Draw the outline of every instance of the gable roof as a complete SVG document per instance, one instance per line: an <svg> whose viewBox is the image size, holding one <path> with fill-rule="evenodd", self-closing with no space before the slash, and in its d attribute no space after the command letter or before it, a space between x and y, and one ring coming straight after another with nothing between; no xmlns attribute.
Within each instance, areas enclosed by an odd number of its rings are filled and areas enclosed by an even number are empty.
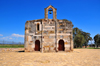
<svg viewBox="0 0 100 66"><path fill-rule="evenodd" d="M51 5L50 5L46 8L45 9L53 8L51 9L55 9L58 10L55 8Z"/></svg>

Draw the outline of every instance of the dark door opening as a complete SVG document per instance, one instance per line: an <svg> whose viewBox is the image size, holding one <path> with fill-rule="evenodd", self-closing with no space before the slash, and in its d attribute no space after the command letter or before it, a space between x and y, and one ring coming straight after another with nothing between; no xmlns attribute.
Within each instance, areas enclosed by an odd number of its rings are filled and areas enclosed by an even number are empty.
<svg viewBox="0 0 100 66"><path fill-rule="evenodd" d="M37 40L35 42L35 51L40 51L40 42L41 41Z"/></svg>
<svg viewBox="0 0 100 66"><path fill-rule="evenodd" d="M58 47L59 51L64 51L64 41L63 40L59 40L59 49Z"/></svg>

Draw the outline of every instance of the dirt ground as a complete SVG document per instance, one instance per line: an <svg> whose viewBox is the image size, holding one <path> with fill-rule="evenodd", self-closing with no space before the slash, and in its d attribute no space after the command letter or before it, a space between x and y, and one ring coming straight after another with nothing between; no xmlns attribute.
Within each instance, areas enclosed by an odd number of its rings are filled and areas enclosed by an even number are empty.
<svg viewBox="0 0 100 66"><path fill-rule="evenodd" d="M64 52L51 53L47 53L33 52L26 52L10 51L4 51L0 52L0 66L100 66L100 49L74 49L74 51L72 52L66 52L68 53Z"/></svg>

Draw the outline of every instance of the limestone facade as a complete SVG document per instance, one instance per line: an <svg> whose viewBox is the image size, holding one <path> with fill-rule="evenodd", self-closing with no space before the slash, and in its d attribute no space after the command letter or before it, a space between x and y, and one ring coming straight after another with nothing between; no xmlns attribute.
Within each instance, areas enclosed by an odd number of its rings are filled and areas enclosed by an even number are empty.
<svg viewBox="0 0 100 66"><path fill-rule="evenodd" d="M72 22L65 20L61 20L57 19L57 15L56 10L58 9L56 9L52 6L51 5L46 8L45 9L45 18L43 19L34 20L26 21L25 26L25 42L24 40L25 44L24 42L25 51L31 51L29 52L33 51L32 52L36 51L45 52L53 52L64 51L68 52L66 51L72 51L73 49L73 31L72 33L73 26ZM48 10L51 8L53 11L53 19L48 19Z"/></svg>

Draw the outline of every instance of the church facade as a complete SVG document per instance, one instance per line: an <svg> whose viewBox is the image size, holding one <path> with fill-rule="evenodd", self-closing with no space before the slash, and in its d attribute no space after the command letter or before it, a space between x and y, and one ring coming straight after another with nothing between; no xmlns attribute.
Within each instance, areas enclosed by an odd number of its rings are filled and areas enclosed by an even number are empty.
<svg viewBox="0 0 100 66"><path fill-rule="evenodd" d="M72 22L71 22L67 20L61 20L57 19L57 15L56 11L57 9L50 5L50 7L49 5L46 9L45 7L45 18L43 19L34 20L26 21L25 26L25 36L24 43L25 51L28 52L33 52L37 51L44 52L52 52L67 51L65 52L69 51L72 51L73 49L73 34L72 29L73 31L73 26ZM53 15L53 19L48 19L48 11L51 11L48 9L52 9Z"/></svg>

